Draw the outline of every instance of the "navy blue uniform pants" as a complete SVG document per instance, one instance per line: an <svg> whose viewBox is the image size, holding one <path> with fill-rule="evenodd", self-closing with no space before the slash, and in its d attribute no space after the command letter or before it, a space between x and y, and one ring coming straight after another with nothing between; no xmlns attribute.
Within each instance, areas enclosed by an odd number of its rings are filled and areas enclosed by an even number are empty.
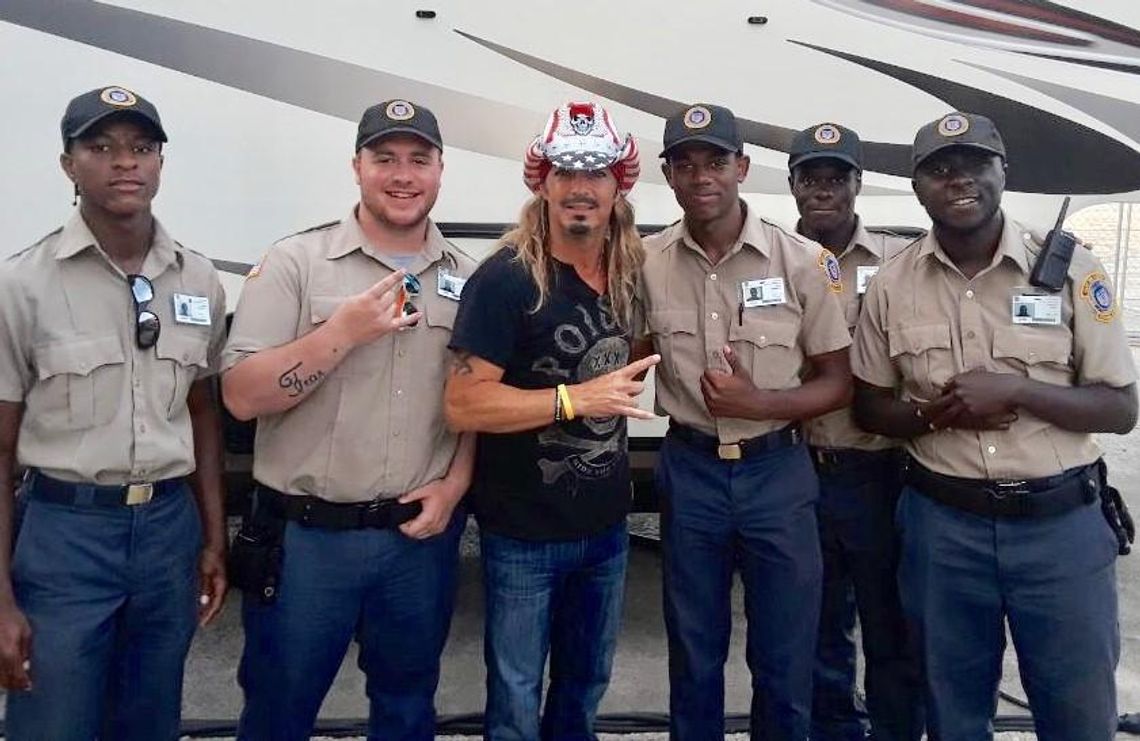
<svg viewBox="0 0 1140 741"><path fill-rule="evenodd" d="M175 741L179 736L184 663L197 622L197 561L201 546L201 524L193 496L186 484L135 507L91 504L90 488L80 487L78 503L63 504L37 499L33 484L19 498L20 525L13 556L12 577L16 600L32 627L30 671L33 687L29 692L9 692L6 719L7 738L16 741L91 741L96 738L120 741Z"/></svg>
<svg viewBox="0 0 1140 741"><path fill-rule="evenodd" d="M856 701L856 646L853 634L857 613L862 632L867 708L876 741L918 741L923 734L921 676L913 645L907 642L897 586L898 542L893 519L901 487L897 452L845 450L837 455L821 450L815 460L821 486L818 512L823 563L823 593L815 668L812 719L812 741L854 741L867 736L867 717Z"/></svg>
<svg viewBox="0 0 1140 741"><path fill-rule="evenodd" d="M301 741L309 739L321 705L354 638L359 645L358 665L365 675L370 707L368 741L421 741L435 737L434 696L440 673L440 656L448 634L455 598L459 538L466 520L463 505L458 506L446 531L426 540L412 540L394 529L328 530L287 522L284 535L284 557L277 602L267 605L243 595L244 647L238 677L246 698L237 736L244 741Z"/></svg>
<svg viewBox="0 0 1140 741"><path fill-rule="evenodd" d="M904 489L896 515L902 538L900 589L905 614L920 644L927 683L927 721L931 734L943 741L975 741L992 738L1007 623L1018 658L1019 669L1040 741L1111 741L1115 734L1117 717L1114 671L1120 654L1115 569L1118 542L1096 502L1057 516L1029 519L998 519L976 515L935 502L908 486Z"/></svg>
<svg viewBox="0 0 1140 741"><path fill-rule="evenodd" d="M821 562L816 519L817 480L805 445L797 445L735 461L723 461L668 434L661 449L655 481L662 502L661 529L663 549L664 612L669 648L671 737L683 741L724 738L724 671L732 625L731 591L734 569L740 568L747 622L746 658L752 676L751 737L773 741L802 741L809 735L812 675L820 600Z"/></svg>

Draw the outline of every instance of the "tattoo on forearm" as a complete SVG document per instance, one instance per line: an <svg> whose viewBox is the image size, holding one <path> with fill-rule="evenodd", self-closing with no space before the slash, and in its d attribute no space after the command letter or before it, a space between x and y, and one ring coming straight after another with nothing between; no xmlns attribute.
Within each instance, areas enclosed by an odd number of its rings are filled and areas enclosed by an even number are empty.
<svg viewBox="0 0 1140 741"><path fill-rule="evenodd" d="M473 368L470 362L471 353L462 351L452 353L452 371L453 375L467 375L473 373Z"/></svg>
<svg viewBox="0 0 1140 741"><path fill-rule="evenodd" d="M278 380L279 386L287 391L289 397L294 398L307 392L317 385L326 375L323 369L308 373L301 370L302 363L298 362L282 374Z"/></svg>

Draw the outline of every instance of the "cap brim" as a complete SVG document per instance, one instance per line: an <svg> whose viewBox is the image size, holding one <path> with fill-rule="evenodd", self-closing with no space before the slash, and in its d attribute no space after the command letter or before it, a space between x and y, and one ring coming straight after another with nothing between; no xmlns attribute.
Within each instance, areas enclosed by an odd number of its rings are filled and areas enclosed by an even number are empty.
<svg viewBox="0 0 1140 741"><path fill-rule="evenodd" d="M442 142L413 127L407 126L396 126L374 134L357 144L356 151L357 151L383 138L397 134L409 134L417 137L427 142L438 149L442 151L443 147Z"/></svg>
<svg viewBox="0 0 1140 741"><path fill-rule="evenodd" d="M790 157L788 166L789 172L805 162L826 159L837 160L849 165L858 171L862 171L862 165L858 162L854 156L843 152L813 151Z"/></svg>
<svg viewBox="0 0 1140 741"><path fill-rule="evenodd" d="M666 158L669 152L682 145L695 142L711 144L725 151L734 153L742 151L742 146L728 140L722 137L706 134L695 134L688 135L663 149L659 155L659 158Z"/></svg>
<svg viewBox="0 0 1140 741"><path fill-rule="evenodd" d="M951 148L967 148L980 150L1002 157L1003 161L1007 157L1005 152L996 148L981 143L963 142L946 142L926 152L920 157L914 158L912 164L912 174L925 161L938 152Z"/></svg>
<svg viewBox="0 0 1140 741"><path fill-rule="evenodd" d="M160 123L141 111L133 109L117 109L115 110L108 110L89 120L76 130L68 135L69 140L81 137L93 127L112 116L130 116L144 122L157 132L159 141L164 143L168 141L167 137Z"/></svg>

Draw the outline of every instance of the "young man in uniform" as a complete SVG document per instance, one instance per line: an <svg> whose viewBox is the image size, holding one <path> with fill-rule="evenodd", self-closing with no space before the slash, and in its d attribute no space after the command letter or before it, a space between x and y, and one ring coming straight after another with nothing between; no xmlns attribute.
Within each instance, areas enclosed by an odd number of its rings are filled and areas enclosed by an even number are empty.
<svg viewBox="0 0 1140 741"><path fill-rule="evenodd" d="M724 669L732 624L730 595L734 569L740 564L748 622L747 659L753 678L752 737L803 741L809 730L813 660L820 598L821 561L815 510L819 488L799 422L847 405L851 388L847 351L850 340L839 299L842 286L837 259L821 246L759 219L738 196L749 167L733 112L714 105L693 105L666 120L662 169L685 215L679 223L647 241L640 307L647 329L638 352L648 352L649 340L663 358L656 374L657 410L672 420L659 456L656 484L662 503L664 606L669 648L671 731L681 741L724 737ZM809 364L814 375L801 381Z"/></svg>
<svg viewBox="0 0 1140 741"><path fill-rule="evenodd" d="M523 179L535 195L523 208L518 227L504 236L500 249L483 263L467 285L452 341L455 359L447 387L447 417L455 429L480 431L474 491L475 510L480 525L485 588L487 688L485 736L492 741L594 738L593 721L608 682L621 614L628 543L625 521L631 498L625 417L652 417L636 407L642 383L634 378L656 362L655 356L628 365L632 301L643 252L632 209L625 197L638 178L639 162L633 137L621 136L606 111L593 103L571 103L556 110L527 151ZM550 689L539 721L544 665L550 653Z"/></svg>
<svg viewBox="0 0 1140 741"><path fill-rule="evenodd" d="M447 431L441 410L449 342L463 280L475 265L446 241L428 217L442 182L442 141L434 114L405 100L390 100L367 109L360 122L352 164L361 199L345 218L278 241L246 281L225 352L223 386L226 407L239 419L258 418L254 460L255 494L253 521L265 519L282 531L283 562L269 602L247 592L242 604L246 643L238 676L247 700L239 726L239 739L308 740L321 704L353 639L358 642L370 705L369 739L431 739L435 729L433 700L454 602L459 538L466 518L459 502L470 482L474 440Z"/></svg>
<svg viewBox="0 0 1140 741"><path fill-rule="evenodd" d="M80 207L66 225L0 265L0 683L9 690L6 723L8 739L178 739L184 664L196 623L210 621L220 608L226 590L220 416L213 385L224 340L225 296L211 262L174 241L153 216L150 205L158 190L166 135L154 105L123 87L105 87L73 98L63 116L61 166L73 184ZM13 502L16 464L26 469L18 501Z"/></svg>
<svg viewBox="0 0 1140 741"><path fill-rule="evenodd" d="M865 684L871 728L877 741L917 741L922 737L921 700L917 662L906 644L896 578L898 558L893 516L900 490L899 453L896 441L858 429L849 406L808 422L805 430L820 483L818 513L823 563L823 590L813 689L812 738L818 741L863 741L868 731L863 711L856 699L856 651L854 629L858 610L865 661ZM853 334L868 283L882 265L914 241L888 232L867 229L855 211L855 201L861 187L862 149L858 133L834 123L822 123L799 132L789 151L789 185L800 215L796 231L836 252L846 282L841 297L849 330Z"/></svg>
<svg viewBox="0 0 1140 741"><path fill-rule="evenodd" d="M1127 433L1136 422L1135 371L1104 269L1088 250L1077 248L1059 293L1030 285L1030 275L1042 246L999 207L1006 177L1005 145L991 120L978 115L953 112L921 128L915 138L913 188L934 223L931 233L881 270L867 293L857 332L852 364L858 379L856 413L863 428L906 441L905 484L897 514L902 540L900 592L908 623L920 647L926 679L927 725L943 741L991 738L1008 621L1039 739L1110 741L1117 727L1114 673L1119 651L1114 561L1119 543L1100 500L1109 494L1093 432ZM1032 322L1015 321L1016 305L1036 304Z"/></svg>

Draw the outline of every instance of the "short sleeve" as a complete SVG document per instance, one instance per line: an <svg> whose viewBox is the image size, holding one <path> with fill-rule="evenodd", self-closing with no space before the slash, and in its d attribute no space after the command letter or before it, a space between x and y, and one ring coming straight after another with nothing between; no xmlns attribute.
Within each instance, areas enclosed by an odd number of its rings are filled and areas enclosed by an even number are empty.
<svg viewBox="0 0 1140 741"><path fill-rule="evenodd" d="M469 278L464 288L449 346L453 351L470 353L504 370L514 355L525 315L534 305L527 305L525 297L537 292L527 290L530 278L523 266L512 259L513 251L504 247L488 259Z"/></svg>
<svg viewBox="0 0 1140 741"><path fill-rule="evenodd" d="M820 259L812 261L819 263L803 266L800 271L797 288L802 305L801 342L805 355L811 357L843 349L852 343L843 307L838 291L844 288L838 276L838 261L827 250L821 250ZM827 257L834 263L829 268L835 272L834 276L828 276L829 266L824 262Z"/></svg>
<svg viewBox="0 0 1140 741"><path fill-rule="evenodd" d="M889 350L889 342L884 328L886 324L886 298L882 289L886 282L878 278L870 282L863 300L864 304L858 320L851 352L851 363L853 375L868 384L883 388L895 388L899 380L897 369L891 361Z"/></svg>
<svg viewBox="0 0 1140 741"><path fill-rule="evenodd" d="M1074 360L1078 386L1101 384L1117 388L1127 386L1136 381L1136 372L1124 325L1111 283L1099 261L1089 255L1082 262L1090 263L1089 269L1077 273L1072 285Z"/></svg>
<svg viewBox="0 0 1140 741"><path fill-rule="evenodd" d="M296 339L301 306L301 267L298 257L282 244L272 249L250 273L244 282L228 339L222 354L221 369L227 371L247 356L262 350L284 345Z"/></svg>
<svg viewBox="0 0 1140 741"><path fill-rule="evenodd" d="M23 292L10 265L0 265L0 401L23 402L34 380L33 370L30 360L30 343L32 320Z"/></svg>

